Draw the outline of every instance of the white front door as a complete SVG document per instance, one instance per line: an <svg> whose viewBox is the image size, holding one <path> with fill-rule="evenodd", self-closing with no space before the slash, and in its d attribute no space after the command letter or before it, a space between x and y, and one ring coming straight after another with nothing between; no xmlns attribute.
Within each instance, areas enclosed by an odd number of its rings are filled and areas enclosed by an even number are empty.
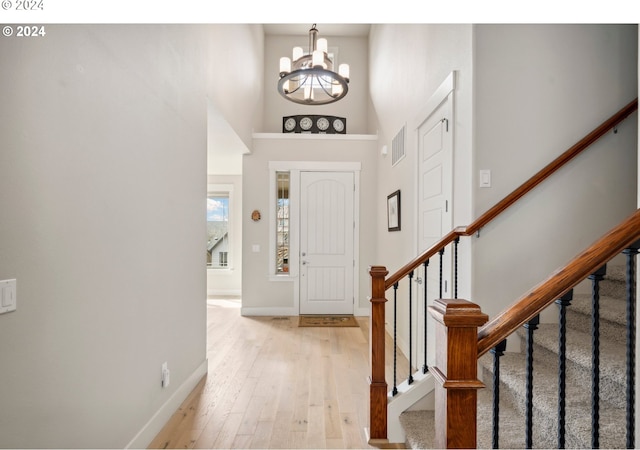
<svg viewBox="0 0 640 450"><path fill-rule="evenodd" d="M352 314L354 310L354 174L350 172L301 172L300 179L300 314Z"/></svg>

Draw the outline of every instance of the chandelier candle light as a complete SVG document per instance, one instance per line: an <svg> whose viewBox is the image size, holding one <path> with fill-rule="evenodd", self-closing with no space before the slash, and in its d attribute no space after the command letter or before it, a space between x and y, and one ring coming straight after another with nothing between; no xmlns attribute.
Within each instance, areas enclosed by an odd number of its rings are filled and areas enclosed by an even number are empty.
<svg viewBox="0 0 640 450"><path fill-rule="evenodd" d="M284 57L280 58L280 78L278 82L278 90L283 97L296 103L310 105L321 105L334 102L344 97L348 93L349 73L349 64L340 64L337 73L333 71L333 62L329 57L327 51L328 47L326 38L318 38L318 32L315 23L309 31L309 54L304 54L302 47L293 47L293 58Z"/></svg>

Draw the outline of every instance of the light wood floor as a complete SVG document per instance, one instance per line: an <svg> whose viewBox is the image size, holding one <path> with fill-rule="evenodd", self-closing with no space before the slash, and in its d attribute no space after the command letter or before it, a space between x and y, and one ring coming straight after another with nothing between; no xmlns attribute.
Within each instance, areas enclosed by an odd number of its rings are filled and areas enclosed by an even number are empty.
<svg viewBox="0 0 640 450"><path fill-rule="evenodd" d="M148 448L370 448L365 437L365 429L368 425L369 368L368 317L357 318L361 327L310 328L297 326L297 317L244 317L240 316L239 301L208 300L208 372L152 442ZM401 354L398 373L406 373L406 360ZM388 345L387 361L392 362L392 345Z"/></svg>

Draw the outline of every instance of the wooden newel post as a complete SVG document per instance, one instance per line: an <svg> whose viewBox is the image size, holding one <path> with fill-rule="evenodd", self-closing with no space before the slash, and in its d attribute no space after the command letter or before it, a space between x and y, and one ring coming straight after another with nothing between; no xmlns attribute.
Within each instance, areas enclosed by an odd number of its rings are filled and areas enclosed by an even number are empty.
<svg viewBox="0 0 640 450"><path fill-rule="evenodd" d="M435 327L436 365L430 370L436 379L435 406L435 434L434 448L476 448L477 400L477 389L483 388L484 384L477 379L478 343L477 329L488 321L487 315L482 313L478 305L462 299L437 299L429 309L436 322Z"/></svg>
<svg viewBox="0 0 640 450"><path fill-rule="evenodd" d="M385 278L388 273L385 267L373 266L368 269L371 277L371 289L370 340L370 353L371 375L369 380L370 386L370 425L369 434L370 442L377 440L387 440L387 399L388 389L385 376L385 305L386 301L385 294Z"/></svg>

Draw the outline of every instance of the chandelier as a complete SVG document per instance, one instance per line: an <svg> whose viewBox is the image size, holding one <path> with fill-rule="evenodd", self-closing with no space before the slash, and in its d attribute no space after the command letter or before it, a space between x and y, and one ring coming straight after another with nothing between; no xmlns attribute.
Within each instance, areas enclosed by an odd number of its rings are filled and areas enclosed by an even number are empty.
<svg viewBox="0 0 640 450"><path fill-rule="evenodd" d="M338 101L348 93L349 73L349 64L340 64L337 73L333 70L333 61L329 58L327 50L327 40L323 38L318 39L318 32L315 23L309 31L309 53L305 55L302 47L293 47L293 58L284 57L280 58L280 78L278 82L278 90L283 97L296 103L308 105L321 105Z"/></svg>

